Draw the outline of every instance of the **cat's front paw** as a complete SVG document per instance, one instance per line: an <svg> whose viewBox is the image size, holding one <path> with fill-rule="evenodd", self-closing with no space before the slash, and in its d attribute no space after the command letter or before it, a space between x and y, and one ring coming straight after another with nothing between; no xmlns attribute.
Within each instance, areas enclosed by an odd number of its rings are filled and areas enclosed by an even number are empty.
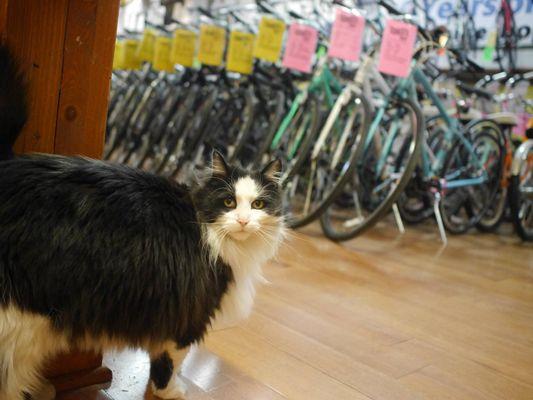
<svg viewBox="0 0 533 400"><path fill-rule="evenodd" d="M169 382L166 388L162 389L157 389L152 382L152 388L153 394L157 397L161 399L176 400L184 400L187 389L186 385L178 375L174 375L172 379Z"/></svg>

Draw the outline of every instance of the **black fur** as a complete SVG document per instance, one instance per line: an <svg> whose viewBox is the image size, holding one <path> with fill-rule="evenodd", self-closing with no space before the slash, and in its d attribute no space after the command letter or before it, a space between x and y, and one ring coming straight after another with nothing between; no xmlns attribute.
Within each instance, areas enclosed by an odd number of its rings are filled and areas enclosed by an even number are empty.
<svg viewBox="0 0 533 400"><path fill-rule="evenodd" d="M86 332L96 336L105 334L137 346L144 340L160 341L173 340L184 347L202 338L232 277L231 269L220 260L211 266L207 247L202 245L200 221L187 188L153 175L126 167L78 158L51 156L31 156L0 162L0 304L13 303L22 309L49 316L57 328L70 334L74 342ZM200 203L200 215L207 214Z"/></svg>
<svg viewBox="0 0 533 400"><path fill-rule="evenodd" d="M169 352L164 352L161 356L156 359L151 361L150 378L154 384L157 389L162 389L166 388L172 376L174 368L173 362L168 353Z"/></svg>
<svg viewBox="0 0 533 400"><path fill-rule="evenodd" d="M139 170L88 159L56 156L36 155L10 159L12 146L26 119L26 104L22 80L6 48L0 46L0 161L0 195L0 306L13 305L23 310L48 317L59 332L67 335L73 345L80 343L89 335L97 339L104 337L134 346L171 341L183 348L202 339L233 278L231 268L219 258L214 261L209 248L202 240L202 224L212 222L226 210L223 199L234 195L227 185L250 173L240 168L228 166L220 156L223 173L212 175L192 191L187 187ZM262 197L267 213L280 216L281 210L279 187L272 177L282 167L276 162L263 171L250 174L262 187ZM151 376L157 388L165 388L174 369L168 353L151 362Z"/></svg>
<svg viewBox="0 0 533 400"><path fill-rule="evenodd" d="M22 76L19 72L17 65L8 48L5 46L0 45L0 161L12 157L12 148L21 130L27 119L27 104L24 83Z"/></svg>

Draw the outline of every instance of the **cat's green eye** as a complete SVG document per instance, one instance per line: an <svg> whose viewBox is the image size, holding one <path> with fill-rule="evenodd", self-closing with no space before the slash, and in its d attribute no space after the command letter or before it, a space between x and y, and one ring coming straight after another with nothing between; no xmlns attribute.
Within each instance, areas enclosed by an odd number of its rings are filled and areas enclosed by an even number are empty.
<svg viewBox="0 0 533 400"><path fill-rule="evenodd" d="M226 198L225 200L224 198L224 203L225 207L230 208L234 208L236 207L236 203L234 199L230 198Z"/></svg>
<svg viewBox="0 0 533 400"><path fill-rule="evenodd" d="M255 209L260 209L264 208L265 204L263 200L256 200L252 203L252 207Z"/></svg>

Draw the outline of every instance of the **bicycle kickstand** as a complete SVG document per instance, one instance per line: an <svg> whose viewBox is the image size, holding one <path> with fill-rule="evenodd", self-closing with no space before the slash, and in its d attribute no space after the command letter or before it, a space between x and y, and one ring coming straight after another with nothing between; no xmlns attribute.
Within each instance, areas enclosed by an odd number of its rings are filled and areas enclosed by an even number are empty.
<svg viewBox="0 0 533 400"><path fill-rule="evenodd" d="M397 203L394 203L392 207L396 224L398 229L401 234L405 234L405 230L402 218L398 208Z"/></svg>
<svg viewBox="0 0 533 400"><path fill-rule="evenodd" d="M447 242L447 237L443 222L442 217L440 210L441 193L439 191L435 191L434 196L434 213L438 227L441 238L442 241L444 245L447 245L448 241Z"/></svg>

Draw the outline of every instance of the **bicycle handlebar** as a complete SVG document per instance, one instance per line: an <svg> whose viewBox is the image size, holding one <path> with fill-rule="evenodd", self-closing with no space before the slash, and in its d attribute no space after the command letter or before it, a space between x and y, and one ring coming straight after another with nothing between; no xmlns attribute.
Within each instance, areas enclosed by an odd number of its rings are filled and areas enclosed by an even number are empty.
<svg viewBox="0 0 533 400"><path fill-rule="evenodd" d="M493 98L493 94L485 90L471 86L459 81L459 82L456 83L457 88L461 91L467 94L475 94L488 100L492 100Z"/></svg>
<svg viewBox="0 0 533 400"><path fill-rule="evenodd" d="M448 49L455 57L460 63L468 67L474 71L475 72L485 72L485 69L465 55L455 49Z"/></svg>
<svg viewBox="0 0 533 400"><path fill-rule="evenodd" d="M388 12L393 15L400 16L404 14L387 2L383 0L378 0L377 3L388 11Z"/></svg>
<svg viewBox="0 0 533 400"><path fill-rule="evenodd" d="M197 7L198 12L211 19L216 19L212 13L208 10L201 6Z"/></svg>
<svg viewBox="0 0 533 400"><path fill-rule="evenodd" d="M286 23L285 18L282 17L278 11L269 4L265 2L262 0L256 0L256 4L260 10L261 9L264 12L268 14L274 15L275 17L284 21Z"/></svg>

